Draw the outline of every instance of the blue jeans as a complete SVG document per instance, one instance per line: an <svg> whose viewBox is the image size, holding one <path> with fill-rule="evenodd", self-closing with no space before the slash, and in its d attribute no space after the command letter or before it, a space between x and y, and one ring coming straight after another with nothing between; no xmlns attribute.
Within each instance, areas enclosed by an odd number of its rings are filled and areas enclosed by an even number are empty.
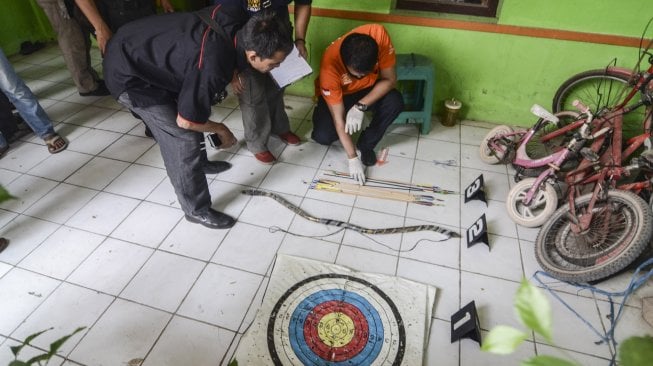
<svg viewBox="0 0 653 366"><path fill-rule="evenodd" d="M23 80L17 75L13 67L0 47L0 89L7 97L16 108L21 116L34 132L38 136L43 139L55 133L52 122L45 112L32 92L25 84ZM0 147L3 143L0 139Z"/></svg>

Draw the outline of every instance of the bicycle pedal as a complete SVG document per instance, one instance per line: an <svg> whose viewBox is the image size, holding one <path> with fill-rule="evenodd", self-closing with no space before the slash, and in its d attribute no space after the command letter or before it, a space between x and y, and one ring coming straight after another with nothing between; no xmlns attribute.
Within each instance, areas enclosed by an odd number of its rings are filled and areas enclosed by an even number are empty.
<svg viewBox="0 0 653 366"><path fill-rule="evenodd" d="M580 150L580 154L587 160L591 162L595 162L599 160L600 156L590 149L590 148L585 147Z"/></svg>

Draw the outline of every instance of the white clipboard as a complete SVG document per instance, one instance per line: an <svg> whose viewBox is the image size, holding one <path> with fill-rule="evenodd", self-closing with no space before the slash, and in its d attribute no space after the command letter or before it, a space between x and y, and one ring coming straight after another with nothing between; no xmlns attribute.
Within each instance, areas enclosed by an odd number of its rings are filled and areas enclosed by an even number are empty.
<svg viewBox="0 0 653 366"><path fill-rule="evenodd" d="M293 49L280 66L271 70L270 73L273 79L280 88L285 87L311 74L313 70L303 57L301 57L296 46L294 46Z"/></svg>

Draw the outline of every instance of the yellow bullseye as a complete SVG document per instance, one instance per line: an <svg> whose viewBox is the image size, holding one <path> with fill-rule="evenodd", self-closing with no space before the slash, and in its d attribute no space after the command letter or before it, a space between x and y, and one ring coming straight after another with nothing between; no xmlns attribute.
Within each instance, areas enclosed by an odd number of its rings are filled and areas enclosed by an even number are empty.
<svg viewBox="0 0 653 366"><path fill-rule="evenodd" d="M339 312L335 312L326 315L319 320L318 327L318 336L325 344L331 347L342 347L348 344L353 339L355 332L354 322L350 317L343 313Z"/></svg>

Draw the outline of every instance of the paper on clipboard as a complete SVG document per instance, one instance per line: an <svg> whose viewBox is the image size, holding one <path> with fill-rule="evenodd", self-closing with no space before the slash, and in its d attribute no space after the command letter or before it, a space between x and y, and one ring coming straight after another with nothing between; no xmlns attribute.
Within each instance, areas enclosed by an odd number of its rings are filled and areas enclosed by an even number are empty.
<svg viewBox="0 0 653 366"><path fill-rule="evenodd" d="M300 54L296 46L294 46L293 49L283 62L281 63L279 67L275 68L270 71L272 77L278 86L282 88L295 82L312 73L312 68Z"/></svg>

